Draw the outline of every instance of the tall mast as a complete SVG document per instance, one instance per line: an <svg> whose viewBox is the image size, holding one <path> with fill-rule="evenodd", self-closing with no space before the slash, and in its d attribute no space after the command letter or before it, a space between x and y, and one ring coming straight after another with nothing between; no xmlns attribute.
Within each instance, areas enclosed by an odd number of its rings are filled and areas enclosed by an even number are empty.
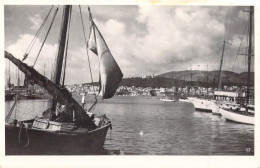
<svg viewBox="0 0 260 168"><path fill-rule="evenodd" d="M206 81L207 81L206 85L207 89L207 96L208 94L208 64L207 67L207 77Z"/></svg>
<svg viewBox="0 0 260 168"><path fill-rule="evenodd" d="M191 77L191 88L192 86L192 69L190 65Z"/></svg>
<svg viewBox="0 0 260 168"><path fill-rule="evenodd" d="M66 5L65 7L64 5L63 13L62 24L60 38L59 46L58 55L56 59L56 64L54 68L54 74L53 79L52 79L55 84L59 86L60 84L61 75L63 60L65 53L65 47L66 43L68 26L69 22L68 23L70 13L72 6L70 5ZM56 101L54 97L52 104L52 111L56 111L56 109L57 99Z"/></svg>
<svg viewBox="0 0 260 168"><path fill-rule="evenodd" d="M9 61L9 74L8 83L8 87L10 87L10 59Z"/></svg>
<svg viewBox="0 0 260 168"><path fill-rule="evenodd" d="M45 70L46 64L44 64L44 77L45 75Z"/></svg>
<svg viewBox="0 0 260 168"><path fill-rule="evenodd" d="M248 55L248 73L247 88L247 97L246 101L247 105L249 102L250 86L250 76L251 60L251 56L252 52L251 54L252 50L251 52L252 46L252 23L253 19L251 18L253 18L254 8L253 6L250 6L249 19L250 24L249 25L249 40Z"/></svg>
<svg viewBox="0 0 260 168"><path fill-rule="evenodd" d="M62 66L65 50L66 40L67 36L67 32L69 16L70 11L72 7L71 5L66 5L64 8L63 12L62 27L61 29L60 40L58 54L56 61L56 64L54 74L53 81L56 85L60 85L60 81L61 77Z"/></svg>
<svg viewBox="0 0 260 168"><path fill-rule="evenodd" d="M191 91L192 85L192 69L190 64L191 77L190 87L190 91Z"/></svg>
<svg viewBox="0 0 260 168"><path fill-rule="evenodd" d="M19 68L17 68L17 76L18 74L17 84L18 88L20 85L20 81Z"/></svg>
<svg viewBox="0 0 260 168"><path fill-rule="evenodd" d="M231 45L232 44L224 40L223 42L224 44L223 43L223 48L222 53L220 67L219 71L219 75L218 79L219 77L218 82L218 91L221 91L222 89L222 70L223 60L225 48L225 44L227 43Z"/></svg>
<svg viewBox="0 0 260 168"><path fill-rule="evenodd" d="M222 85L221 87L222 83L222 69L223 59L225 47L225 41L224 41L222 53L220 66L219 73L218 87L218 91L221 91L222 89Z"/></svg>

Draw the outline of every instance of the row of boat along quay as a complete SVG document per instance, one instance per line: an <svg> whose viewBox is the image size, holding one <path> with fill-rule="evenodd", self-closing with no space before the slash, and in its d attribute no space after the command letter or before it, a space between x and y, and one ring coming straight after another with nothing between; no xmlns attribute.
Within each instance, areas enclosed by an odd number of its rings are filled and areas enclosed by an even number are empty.
<svg viewBox="0 0 260 168"><path fill-rule="evenodd" d="M5 6L6 64L5 115L5 155L12 155L251 155L255 153L254 131L255 127L254 84L254 40L254 7L244 6L207 7L193 6L188 7L170 6L75 6L68 5L61 6ZM171 39L179 39L175 32L181 34L192 43L175 42ZM186 25L187 17L192 26L195 31L181 27ZM218 46L212 47L211 38L220 42ZM28 18L24 24L17 21L22 18ZM20 27L11 28L15 23L21 23ZM149 17L158 13L156 21ZM200 24L204 27L206 31L201 32ZM134 15L124 15L127 10ZM234 65L226 62L231 60L235 61ZM163 30L157 31L158 23ZM245 64L236 62L247 60ZM110 13L115 10L119 12L115 14ZM192 57L183 54L188 52ZM166 27L162 21L168 22ZM159 61L152 60L159 57ZM183 57L181 62L179 54Z"/></svg>

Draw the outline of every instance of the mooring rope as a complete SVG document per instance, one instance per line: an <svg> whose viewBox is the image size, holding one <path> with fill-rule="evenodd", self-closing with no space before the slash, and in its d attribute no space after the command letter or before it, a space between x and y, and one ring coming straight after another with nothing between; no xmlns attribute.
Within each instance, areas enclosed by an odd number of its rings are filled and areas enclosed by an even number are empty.
<svg viewBox="0 0 260 168"><path fill-rule="evenodd" d="M18 139L19 144L21 144L21 135L22 129L24 126L24 125L22 122L20 125L20 129ZM30 142L30 140L28 134L27 128L25 128L26 133L27 141L26 145L23 146L24 148L28 146Z"/></svg>

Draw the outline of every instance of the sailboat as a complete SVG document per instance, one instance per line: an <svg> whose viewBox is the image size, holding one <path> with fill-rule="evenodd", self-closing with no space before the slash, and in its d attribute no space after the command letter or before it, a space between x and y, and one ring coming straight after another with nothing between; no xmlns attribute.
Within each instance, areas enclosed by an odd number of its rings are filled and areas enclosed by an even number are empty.
<svg viewBox="0 0 260 168"><path fill-rule="evenodd" d="M178 101L176 99L168 97L164 97L166 98L160 98L160 101L165 102L173 102Z"/></svg>
<svg viewBox="0 0 260 168"><path fill-rule="evenodd" d="M235 109L223 107L220 107L219 111L223 117L224 118L227 120L240 123L254 125L254 107L253 109L251 105L249 105L250 86L250 79L251 81L250 74L251 65L252 47L252 30L254 7L251 6L250 8L249 15L249 37L248 56L248 68L247 91L246 104L242 107Z"/></svg>
<svg viewBox="0 0 260 168"><path fill-rule="evenodd" d="M160 101L165 102L175 102L178 100L174 97L176 97L176 93L171 92L166 94L165 92L165 97L161 98L160 97ZM172 81L173 79L173 73L172 75ZM172 84L173 86L173 83Z"/></svg>
<svg viewBox="0 0 260 168"><path fill-rule="evenodd" d="M38 72L33 67L29 66L13 56L12 54L5 51L5 58L9 59L14 64L29 78L34 80L34 82L40 86L45 88L48 93L52 96L50 108L43 111L43 116L21 121L14 120L8 123L8 118L6 118L5 129L5 134L6 154L18 154L19 152L28 154L81 154L87 151L94 151L103 148L107 132L112 126L110 119L104 114L99 116L91 112L91 108L98 102L96 100L88 110L86 110L73 98L71 94L64 86L64 75L61 80L62 70L66 69L66 61L67 57L66 52L68 36L72 7L70 4L63 7L63 12L60 36L60 40L53 78L52 81ZM90 18L90 34L88 42L86 47L99 57L99 82L100 86L99 93L102 99L107 99L113 97L122 79L123 75L118 65L112 55L102 35L94 22L89 8L88 7ZM83 31L84 29L84 25L82 20ZM79 5L80 12L81 14L81 8ZM7 116L10 116L11 111Z"/></svg>
<svg viewBox="0 0 260 168"><path fill-rule="evenodd" d="M192 104L193 102L194 107L196 111L205 112L212 112L212 100L208 99L200 98L192 97L188 97L188 99Z"/></svg>
<svg viewBox="0 0 260 168"><path fill-rule="evenodd" d="M208 99L208 97L200 97L202 98L196 97L188 97L189 102L191 102L194 106L195 111L206 112L210 112L211 114L212 110L212 107L213 103L211 99ZM199 80L198 82L198 87L199 85ZM208 82L208 80L206 81ZM206 84L208 85L208 83Z"/></svg>
<svg viewBox="0 0 260 168"><path fill-rule="evenodd" d="M226 44L230 44L231 46L231 43L227 42L226 39L224 39L223 44L222 53L220 63L219 73L218 78L218 86L217 91L214 91L214 99L212 103L212 114L214 115L221 116L220 110L219 112L220 107L226 107L236 109L238 105L237 103L236 105L236 98L238 97L238 93L235 92L225 91L222 90L222 71L223 59L224 57Z"/></svg>
<svg viewBox="0 0 260 168"><path fill-rule="evenodd" d="M10 71L10 60L9 62L9 67L8 74L7 85L5 89L5 101L10 101L14 99L15 95L16 94L12 91L11 82L10 83L11 79L9 78L11 78Z"/></svg>

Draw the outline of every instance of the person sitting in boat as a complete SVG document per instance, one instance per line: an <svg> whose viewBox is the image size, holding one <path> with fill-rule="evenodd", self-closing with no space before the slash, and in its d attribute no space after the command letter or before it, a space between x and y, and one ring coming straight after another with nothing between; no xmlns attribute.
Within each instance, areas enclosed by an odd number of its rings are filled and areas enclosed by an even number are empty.
<svg viewBox="0 0 260 168"><path fill-rule="evenodd" d="M75 110L73 104L62 105L58 103L57 106L56 111L56 115L57 117L55 121L64 122L76 122L75 115Z"/></svg>
<svg viewBox="0 0 260 168"><path fill-rule="evenodd" d="M83 110L84 109L85 101L86 92L85 91L82 97L81 103L82 105Z"/></svg>

